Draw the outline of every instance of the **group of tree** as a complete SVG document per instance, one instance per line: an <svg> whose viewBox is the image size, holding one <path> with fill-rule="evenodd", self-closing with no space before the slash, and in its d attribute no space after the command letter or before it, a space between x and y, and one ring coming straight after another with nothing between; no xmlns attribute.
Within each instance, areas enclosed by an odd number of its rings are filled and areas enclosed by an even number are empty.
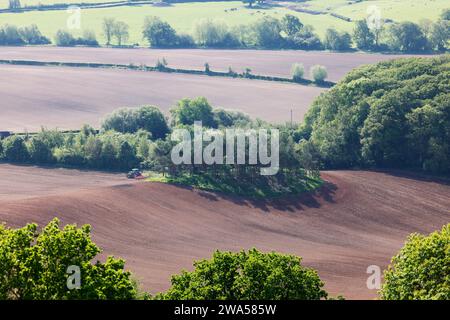
<svg viewBox="0 0 450 320"><path fill-rule="evenodd" d="M153 296L140 290L130 271L125 270L125 260L109 256L104 263L98 261L94 262L101 250L91 239L91 228L88 224L81 227L69 224L62 228L59 220L55 218L39 231L37 224L29 224L24 227L15 229L0 224L0 300L71 300L90 299L124 300L139 299L175 300L317 300L330 298L316 270L302 266L301 257L273 252L264 253L255 249L238 252L227 252L215 251L211 259L194 262L194 271L183 271L179 274L172 276L170 288L166 291ZM412 234L384 274L385 281L380 292L380 298L387 300L450 300L449 268L450 224L443 227L440 232L435 232L427 236Z"/></svg>
<svg viewBox="0 0 450 320"><path fill-rule="evenodd" d="M166 22L157 17L150 17L146 19L143 32L144 37L152 47L191 47L222 48L254 48L287 49L320 50L346 51L351 50L355 47L364 50L406 52L447 51L450 38L450 30L449 21L445 19L445 12L441 18L435 22L423 21L420 25L411 22L393 23L387 26L381 24L375 27L369 26L366 20L357 21L353 33L340 32L333 28L328 28L322 41L315 33L312 26L304 25L296 16L288 14L279 19L268 16L264 17L249 25L241 25L230 27L224 22L219 20L204 19L197 21L193 29L193 35L179 34Z"/></svg>
<svg viewBox="0 0 450 320"><path fill-rule="evenodd" d="M114 18L105 18L102 24L103 34L106 39L106 44L111 45L113 40L115 40L117 45L121 46L128 41L129 35L129 27L126 23L122 21L118 21Z"/></svg>
<svg viewBox="0 0 450 320"><path fill-rule="evenodd" d="M326 67L319 65L313 65L310 69L310 76L311 78L314 82L319 84L324 82L328 76L328 72L326 68ZM295 82L300 82L304 80L304 76L305 70L304 65L300 63L295 63L292 65L291 72L292 80Z"/></svg>
<svg viewBox="0 0 450 320"><path fill-rule="evenodd" d="M227 154L223 152L220 159L214 156L218 163L210 166L193 162L179 165L173 162L172 155L173 148L180 143L172 140L171 131L178 128L187 129L194 141L194 124L197 120L202 122L203 129L202 136L209 137L213 131L213 140L219 135L226 136L225 129L230 128L251 131L257 141L261 129L268 133L274 126L259 120L253 120L241 112L213 108L205 98L182 99L171 111L171 119L170 123L156 107L146 106L135 109L122 109L112 113L105 118L100 132L88 126L84 126L79 132L62 132L55 130L44 130L35 134L15 134L0 141L0 160L13 163L49 164L70 167L110 170L127 170L138 167L156 172L174 179L182 178L195 179L200 178L209 180L215 186L233 185L238 187L237 181L246 181L244 189L223 191L244 193L253 196L267 193L273 195L300 192L310 187L310 179L316 179L318 166L314 159L305 156L300 145L295 142L297 131L295 126L287 125L276 126L280 133L279 165L274 176L267 177L259 174L269 163L250 163L250 138L245 136L245 162L225 165ZM225 151L227 139L221 141ZM209 145L205 137L203 148Z"/></svg>
<svg viewBox="0 0 450 320"><path fill-rule="evenodd" d="M32 45L49 44L50 40L41 34L41 33L37 26L35 25L19 28L13 25L4 25L0 27L0 46L5 45L15 45L13 46L22 45Z"/></svg>
<svg viewBox="0 0 450 320"><path fill-rule="evenodd" d="M318 49L322 48L322 44L319 38L313 31L312 26L304 26L297 17L291 15L287 15L280 20L272 17L265 17L250 25L241 25L231 28L223 21L207 19L203 19L196 22L193 29L193 35L183 34L179 34L166 22L157 17L150 17L145 20L143 32L144 37L152 47L193 47L220 48L235 48L248 47L269 48Z"/></svg>
<svg viewBox="0 0 450 320"><path fill-rule="evenodd" d="M443 174L450 174L450 90L449 86L450 72L448 66L450 62L450 55L446 55L433 58L417 58L399 59L359 68L352 71L339 83L328 92L315 99L300 128L298 137L301 143L311 150L315 159L320 162L323 168L348 168L358 166L389 168L408 168Z"/></svg>
<svg viewBox="0 0 450 320"><path fill-rule="evenodd" d="M39 133L34 135L13 135L1 141L2 160L13 163L27 163L53 165L55 164L72 167L87 168L93 168L107 170L127 170L138 165L141 159L145 157L150 144L149 137L149 133L145 131L140 131L135 134L122 134L118 132L108 132L100 133L88 126L84 126L80 132L76 133L64 133L54 130L43 130Z"/></svg>
<svg viewBox="0 0 450 320"><path fill-rule="evenodd" d="M9 0L9 9L20 9L21 7L21 5L20 0Z"/></svg>
<svg viewBox="0 0 450 320"><path fill-rule="evenodd" d="M67 31L63 30L58 30L55 36L55 45L63 47L70 47L79 45L84 46L93 46L95 47L99 45L94 32L86 29L81 37L76 37L71 33Z"/></svg>
<svg viewBox="0 0 450 320"><path fill-rule="evenodd" d="M364 50L383 51L408 52L439 51L444 51L449 49L450 31L450 21L445 19L444 13L441 18L435 22L428 20L424 20L419 24L408 22L394 23L388 27L380 26L377 28L370 28L366 20L357 21L353 35L353 39L357 48Z"/></svg>
<svg viewBox="0 0 450 320"><path fill-rule="evenodd" d="M280 19L268 15L251 24L229 27L225 22L220 20L204 19L197 21L194 26L192 35L177 32L170 24L155 16L147 17L144 22L143 31L143 37L151 47L162 48L189 48L193 47L214 48L249 48L319 50L348 51L355 47L362 50L404 52L421 52L444 51L449 50L450 30L450 22L448 18L448 12L444 11L437 21L424 20L419 24L407 22L371 25L365 20L356 21L353 33L341 32L333 28L328 28L322 40L314 31L312 26L303 24L295 15L287 14ZM21 29L7 25L0 29L0 45L49 44L49 40L41 34L36 26ZM107 45L124 46L129 38L129 27L124 21L119 21L114 18L104 18L102 25L103 33ZM98 42L93 31L86 31L82 37L76 37L67 31L60 30L56 35L55 44L59 46L73 46L77 45L98 46Z"/></svg>

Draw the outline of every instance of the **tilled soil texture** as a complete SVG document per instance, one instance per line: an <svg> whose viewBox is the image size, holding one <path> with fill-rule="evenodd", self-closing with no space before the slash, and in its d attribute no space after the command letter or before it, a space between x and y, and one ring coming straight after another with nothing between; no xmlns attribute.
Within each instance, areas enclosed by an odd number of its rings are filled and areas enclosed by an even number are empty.
<svg viewBox="0 0 450 320"><path fill-rule="evenodd" d="M170 284L170 276L184 269L191 269L193 260L210 257L215 249L235 251L254 247L266 251L274 250L304 257L304 264L317 269L331 295L343 294L348 299L376 298L376 290L369 290L366 285L368 266L375 265L385 268L394 254L401 248L408 234L415 232L427 233L439 229L450 220L450 186L445 183L400 173L382 173L362 171L332 171L321 174L327 182L322 189L313 194L292 197L277 201L262 200L254 201L157 183L133 182L44 196L38 184L30 184L28 192L39 197L18 199L17 194L27 178L27 174L17 174L15 179L0 179L0 220L16 227L33 221L43 225L57 215L65 223L91 224L93 228L93 238L104 250L104 254L119 256L127 259L127 267L134 272L143 289L155 292L167 289ZM68 172L60 177L61 186L72 179L79 179L79 173L75 170L72 178ZM48 180L43 174L40 180L44 186ZM9 192L16 195L11 198L4 196ZM54 175L52 184L58 185Z"/></svg>
<svg viewBox="0 0 450 320"><path fill-rule="evenodd" d="M314 87L280 82L212 77L200 75L174 74L125 70L82 68L22 66L0 65L0 78L2 82L0 88L0 131L5 130L20 132L27 131L31 132L38 131L41 127L65 129L78 129L85 123L99 128L102 117L121 107L134 107L142 105L157 105L166 115L179 99L205 96L214 107L220 107L230 110L239 110L253 117L276 123L290 121L292 109L295 122L301 121L312 102L325 89Z"/></svg>
<svg viewBox="0 0 450 320"><path fill-rule="evenodd" d="M304 64L306 72L305 77L310 78L309 71L310 67L317 64L325 66L328 71L328 79L335 82L340 80L350 71L359 66L402 57L411 57L411 55L352 53L344 53L316 51L285 50L281 51L273 50L227 50L195 49L125 49L103 48L80 48L42 47L1 47L0 52L0 59L17 60L26 60L64 62L88 62L122 64L129 64L154 66L158 59L166 59L170 67L187 69L204 70L205 63L209 63L211 70L220 71L228 71L229 66L236 72L241 72L246 68L250 68L254 74L286 77L290 77L292 64L297 63Z"/></svg>
<svg viewBox="0 0 450 320"><path fill-rule="evenodd" d="M0 201L17 200L61 194L76 191L97 189L97 188L127 183L128 181L125 174L79 170L50 167L24 166L19 166L4 164L0 164Z"/></svg>

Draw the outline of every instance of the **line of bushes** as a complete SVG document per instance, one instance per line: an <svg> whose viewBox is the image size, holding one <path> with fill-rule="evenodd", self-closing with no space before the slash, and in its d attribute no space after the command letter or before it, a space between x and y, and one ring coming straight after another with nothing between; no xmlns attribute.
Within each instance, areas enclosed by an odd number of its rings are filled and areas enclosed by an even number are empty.
<svg viewBox="0 0 450 320"><path fill-rule="evenodd" d="M194 25L192 35L178 33L166 22L157 17L148 17L145 21L143 29L144 38L148 41L151 47L166 48L192 47L211 48L247 48L320 50L349 51L355 47L362 50L404 52L421 52L444 51L449 49L448 43L450 39L450 23L446 10L435 23L426 20L419 25L411 22L392 23L388 24L382 21L371 25L365 20L357 21L353 33L340 32L333 28L328 28L322 41L315 32L313 26L305 25L295 16L288 14L280 19L268 16L261 18L253 24L230 27L223 21L207 19L201 19Z"/></svg>
<svg viewBox="0 0 450 320"><path fill-rule="evenodd" d="M313 80L304 79L304 65L298 63L294 64L291 72L293 77L289 78L252 74L251 69L247 68L241 73L237 73L230 66L227 72L212 71L210 65L205 63L205 70L197 70L174 68L169 67L165 58L158 60L155 66L137 65L131 64L127 65L117 64L69 62L58 62L22 60L0 60L0 64L24 65L41 66L54 66L100 68L126 69L146 71L154 71L172 73L177 73L223 77L239 78L272 81L296 83L304 85L313 85L328 88L336 84L326 80L328 74L325 66L316 65L310 68L310 75Z"/></svg>
<svg viewBox="0 0 450 320"><path fill-rule="evenodd" d="M33 25L26 27L19 28L15 26L11 25L0 26L0 45L11 45L15 46L24 45L42 45L49 44L52 42L47 37L43 36L36 25Z"/></svg>

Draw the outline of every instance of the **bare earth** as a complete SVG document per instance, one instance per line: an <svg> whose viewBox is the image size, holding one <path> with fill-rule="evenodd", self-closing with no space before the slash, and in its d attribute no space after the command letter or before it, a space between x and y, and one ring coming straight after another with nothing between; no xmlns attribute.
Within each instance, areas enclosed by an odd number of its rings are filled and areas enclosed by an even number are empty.
<svg viewBox="0 0 450 320"><path fill-rule="evenodd" d="M253 201L156 183L111 181L113 185L86 189L86 179L80 179L80 172L59 171L61 175L56 171L48 178L46 169L19 169L16 174L4 175L17 169L2 165L0 175L0 220L17 227L32 221L44 224L57 215L65 223L92 224L94 241L108 253L127 259L127 267L134 272L144 289L154 292L168 289L170 275L191 268L193 259L208 258L215 249L234 250L256 247L265 251L275 250L302 256L306 265L317 269L329 292L334 295L341 294L350 299L375 298L376 292L366 288L366 270L369 265L378 265L384 269L391 258L402 246L407 235L412 232L429 233L450 221L450 185L400 174L359 171L344 171L324 172L323 177L328 181L327 186L312 195L305 195L277 201ZM52 186L52 195L44 196L39 183ZM69 180L75 186L78 182L81 190L64 190ZM28 187L27 192L17 193L26 183ZM56 192L58 186L64 189ZM106 181L94 174L101 181Z"/></svg>
<svg viewBox="0 0 450 320"><path fill-rule="evenodd" d="M181 99L205 96L214 106L243 111L253 117L273 122L284 122L290 120L291 108L296 121L300 121L312 102L324 89L285 83L189 75L124 70L46 67L32 67L0 65L0 79L5 79L0 85L0 131L6 130L19 132L40 130L41 126L63 129L78 129L85 123L98 127L103 116L121 107L135 107L146 103L160 107L165 113Z"/></svg>
<svg viewBox="0 0 450 320"><path fill-rule="evenodd" d="M124 49L102 48L72 48L50 47L1 47L0 52L0 59L19 60L53 61L60 62L89 62L123 64L128 64L132 63L136 65L145 64L151 66L155 65L157 60L165 58L171 67L204 70L204 65L207 61L213 70L227 71L230 66L237 72L241 72L246 68L250 68L254 74L270 75L288 77L293 63L303 63L307 72L305 77L309 78L309 70L311 66L319 64L327 67L330 81L338 81L354 68L359 66L402 57L411 57L409 55L370 54L362 53L337 53L333 52L288 50L281 51L271 50L213 50L191 49Z"/></svg>

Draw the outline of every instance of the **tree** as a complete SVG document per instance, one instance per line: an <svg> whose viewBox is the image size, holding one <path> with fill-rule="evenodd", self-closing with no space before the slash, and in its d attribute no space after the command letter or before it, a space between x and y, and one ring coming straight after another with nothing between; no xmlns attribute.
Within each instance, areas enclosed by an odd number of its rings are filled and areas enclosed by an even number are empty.
<svg viewBox="0 0 450 320"><path fill-rule="evenodd" d="M385 281L380 292L382 299L389 300L450 300L450 224L446 224L440 232L434 232L427 236L416 234L410 235L406 243L397 255L393 257L391 264L385 272L384 277Z"/></svg>
<svg viewBox="0 0 450 320"><path fill-rule="evenodd" d="M120 168L126 170L132 169L133 168L137 166L139 162L137 158L135 149L126 141L123 141L120 147L118 156L118 160L120 164Z"/></svg>
<svg viewBox="0 0 450 320"><path fill-rule="evenodd" d="M46 143L44 140L37 136L32 138L29 147L29 152L31 160L36 163L50 163L54 162L54 158L52 153L52 149Z"/></svg>
<svg viewBox="0 0 450 320"><path fill-rule="evenodd" d="M319 83L324 82L328 75L326 67L319 65L313 65L310 70L310 74L313 79L316 83Z"/></svg>
<svg viewBox="0 0 450 320"><path fill-rule="evenodd" d="M73 35L70 33L66 31L62 30L58 30L55 37L55 44L58 46L67 47L71 46L75 46L77 43L77 42Z"/></svg>
<svg viewBox="0 0 450 320"><path fill-rule="evenodd" d="M107 116L102 124L102 128L107 131L109 130L113 130L124 133L134 133L141 129L145 130L151 133L152 137L155 139L163 139L169 132L168 124L164 116L159 109L153 106L144 106L136 109L120 109Z"/></svg>
<svg viewBox="0 0 450 320"><path fill-rule="evenodd" d="M389 30L389 37L388 44L392 50L406 52L413 52L422 51L427 48L427 40L425 36L420 28L417 24L410 22L403 22L398 24L392 25Z"/></svg>
<svg viewBox="0 0 450 320"><path fill-rule="evenodd" d="M176 32L167 22L163 21L158 17L154 16L155 17L147 17L144 22L143 34L144 38L148 41L151 47L176 47L178 44L178 38Z"/></svg>
<svg viewBox="0 0 450 320"><path fill-rule="evenodd" d="M126 23L121 21L114 22L114 26L112 30L112 34L115 39L116 37L117 44L118 46L122 46L123 42L127 41L129 37L129 27Z"/></svg>
<svg viewBox="0 0 450 320"><path fill-rule="evenodd" d="M94 135L90 135L89 137L88 135L86 142L84 146L84 151L85 157L89 165L93 167L100 167L102 163L102 152L103 144L101 140L96 136Z"/></svg>
<svg viewBox="0 0 450 320"><path fill-rule="evenodd" d="M50 44L50 40L41 34L40 29L39 31L38 27L34 24L28 27L24 27L19 30L19 32L22 38L27 44L31 45L46 44Z"/></svg>
<svg viewBox="0 0 450 320"><path fill-rule="evenodd" d="M14 162L25 162L29 160L29 154L24 140L21 136L14 135L4 139L3 144L4 151L4 156L7 161Z"/></svg>
<svg viewBox="0 0 450 320"><path fill-rule="evenodd" d="M341 33L332 28L330 28L326 30L326 32L324 41L324 45L325 49L333 50L337 51L348 50L351 48L351 42L352 42L350 34L346 32Z"/></svg>
<svg viewBox="0 0 450 320"><path fill-rule="evenodd" d="M323 290L323 284L315 270L306 268L301 265L301 258L291 255L285 255L277 253L263 253L255 249L248 251L242 251L238 253L216 251L211 259L194 262L195 271L191 272L184 271L180 274L172 277L172 287L165 293L159 295L159 299L184 300L287 300L291 299L300 300L318 300L327 297L327 293Z"/></svg>
<svg viewBox="0 0 450 320"><path fill-rule="evenodd" d="M106 45L110 45L114 32L116 21L114 18L104 18L102 24L103 33L107 41Z"/></svg>
<svg viewBox="0 0 450 320"><path fill-rule="evenodd" d="M195 121L202 121L202 126L213 128L217 127L217 124L214 119L213 109L205 97L200 97L195 99L183 99L178 102L177 107L170 110L174 124L175 125L193 125Z"/></svg>
<svg viewBox="0 0 450 320"><path fill-rule="evenodd" d="M443 20L450 21L450 8L448 9L444 9L442 13L441 14L441 19Z"/></svg>
<svg viewBox="0 0 450 320"><path fill-rule="evenodd" d="M282 29L286 34L288 37L293 36L299 32L303 27L303 25L297 17L289 14L287 14L282 18L281 23Z"/></svg>
<svg viewBox="0 0 450 320"><path fill-rule="evenodd" d="M302 80L303 79L305 68L304 70L304 65L299 63L296 63L292 65L291 73L293 81L298 82Z"/></svg>
<svg viewBox="0 0 450 320"><path fill-rule="evenodd" d="M449 48L448 44L450 39L450 21L444 20L438 20L437 22L433 23L431 28L429 41L432 48L434 50L444 51L445 49Z"/></svg>
<svg viewBox="0 0 450 320"><path fill-rule="evenodd" d="M252 8L253 4L257 1L255 0L243 0L241 1L245 4L248 4L249 7Z"/></svg>
<svg viewBox="0 0 450 320"><path fill-rule="evenodd" d="M9 9L17 9L21 8L21 5L20 0L9 0Z"/></svg>
<svg viewBox="0 0 450 320"><path fill-rule="evenodd" d="M89 225L78 228L74 225L67 225L61 230L59 220L55 218L39 232L36 224L29 224L22 228L12 229L0 225L0 299L28 300L107 299L132 299L136 297L136 290L131 279L131 274L124 270L124 260L108 257L105 263L98 262L94 264L90 263L101 251L91 239L90 233L91 229ZM80 269L81 285L79 289L69 290L67 285L69 276L68 272L70 265Z"/></svg>
<svg viewBox="0 0 450 320"><path fill-rule="evenodd" d="M194 38L197 44L201 46L208 47L234 47L238 45L238 41L229 31L227 26L224 22L220 21L216 21L209 19L202 19L197 21L194 27Z"/></svg>
<svg viewBox="0 0 450 320"><path fill-rule="evenodd" d="M366 20L359 20L361 21L357 21L355 27L353 35L353 39L358 49L364 49L368 50L373 48L375 44L374 42L375 40L375 36L369 28Z"/></svg>
<svg viewBox="0 0 450 320"><path fill-rule="evenodd" d="M318 50L322 49L322 45L321 41L318 36L314 32L312 26L306 25L298 32L291 36L287 38L288 46L295 49L312 50Z"/></svg>
<svg viewBox="0 0 450 320"><path fill-rule="evenodd" d="M282 47L283 39L281 35L281 31L282 31L280 22L278 19L271 17L267 16L260 19L253 24L253 29L255 33L257 47L258 46L265 48L278 48Z"/></svg>
<svg viewBox="0 0 450 320"><path fill-rule="evenodd" d="M23 40L19 30L16 26L8 25L4 25L4 26L0 28L0 44L5 45L24 45L25 41Z"/></svg>
<svg viewBox="0 0 450 320"><path fill-rule="evenodd" d="M99 44L96 38L95 32L91 30L85 30L83 31L83 35L82 37L78 39L78 44L84 45L87 46L98 46Z"/></svg>
<svg viewBox="0 0 450 320"><path fill-rule="evenodd" d="M214 109L214 119L218 126L229 127L236 126L234 127L244 126L249 124L252 122L249 116L241 112L237 111L232 111L221 109Z"/></svg>

